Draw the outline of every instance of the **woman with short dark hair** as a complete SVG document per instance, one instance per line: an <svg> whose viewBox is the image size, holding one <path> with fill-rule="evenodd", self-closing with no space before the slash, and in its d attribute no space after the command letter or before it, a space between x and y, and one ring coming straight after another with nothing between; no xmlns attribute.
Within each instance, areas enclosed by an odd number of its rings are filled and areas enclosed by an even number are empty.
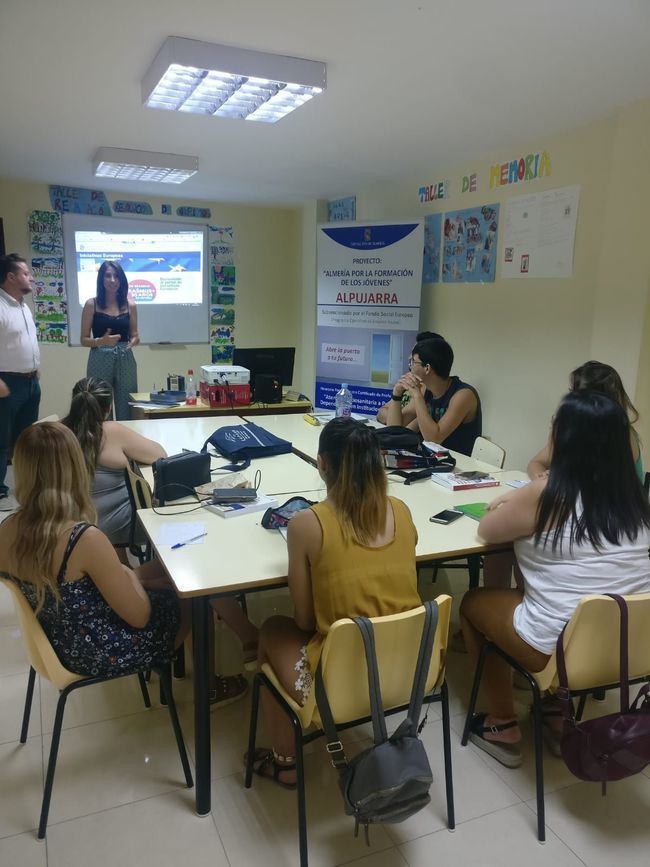
<svg viewBox="0 0 650 867"><path fill-rule="evenodd" d="M530 671L537 672L546 667L561 632L584 595L614 592L623 595L650 591L650 505L636 473L630 443L630 423L624 407L610 398L593 390L577 390L565 395L554 418L551 436L551 459L548 474L493 501L479 525L479 534L488 544L514 542L514 552L523 577L524 590L476 589L467 592L461 605L461 623L468 651L476 661L485 640L493 642ZM522 760L519 744L521 733L514 713L511 669L502 658L493 653L487 657L482 684L488 712L474 715L471 741L508 767L518 767ZM557 745L557 729L551 715L544 717L546 739Z"/></svg>

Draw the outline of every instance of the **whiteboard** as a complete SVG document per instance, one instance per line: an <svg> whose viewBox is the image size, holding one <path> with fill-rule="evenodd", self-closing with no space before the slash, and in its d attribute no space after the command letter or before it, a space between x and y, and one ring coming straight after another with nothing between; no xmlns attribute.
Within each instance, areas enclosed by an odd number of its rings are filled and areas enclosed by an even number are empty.
<svg viewBox="0 0 650 867"><path fill-rule="evenodd" d="M104 260L119 261L129 280L129 295L136 304L138 313L138 332L142 344L179 343L209 343L209 272L207 252L207 227L162 221L70 214L63 214L63 225L65 283L67 292L69 345L80 345L81 315L86 300L96 296L97 271Z"/></svg>

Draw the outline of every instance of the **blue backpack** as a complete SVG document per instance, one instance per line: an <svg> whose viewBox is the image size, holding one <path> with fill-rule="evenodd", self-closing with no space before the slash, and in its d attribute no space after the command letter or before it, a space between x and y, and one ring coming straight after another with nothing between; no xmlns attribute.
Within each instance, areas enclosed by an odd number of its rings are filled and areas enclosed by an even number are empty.
<svg viewBox="0 0 650 867"><path fill-rule="evenodd" d="M212 445L217 452L232 462L224 469L243 470L249 466L252 459L289 453L292 451L292 443L276 436L256 424L250 422L245 424L226 426L215 430L202 447L201 451L206 453L208 445Z"/></svg>

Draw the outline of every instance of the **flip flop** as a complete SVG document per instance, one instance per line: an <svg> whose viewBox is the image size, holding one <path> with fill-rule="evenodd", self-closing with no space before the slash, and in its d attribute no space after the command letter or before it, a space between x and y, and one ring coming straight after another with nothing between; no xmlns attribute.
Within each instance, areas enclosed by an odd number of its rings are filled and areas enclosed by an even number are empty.
<svg viewBox="0 0 650 867"><path fill-rule="evenodd" d="M472 743L505 766L512 769L520 767L523 762L523 758L519 742L515 744L489 740L484 737L485 732L497 732L518 726L517 720L497 725L485 725L486 713L480 713L473 716L470 726L470 734L469 738Z"/></svg>

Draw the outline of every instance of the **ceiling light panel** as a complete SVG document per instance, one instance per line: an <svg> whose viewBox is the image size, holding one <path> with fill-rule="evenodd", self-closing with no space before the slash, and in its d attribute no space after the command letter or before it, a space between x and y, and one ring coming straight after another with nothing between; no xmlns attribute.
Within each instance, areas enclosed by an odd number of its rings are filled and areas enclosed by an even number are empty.
<svg viewBox="0 0 650 867"><path fill-rule="evenodd" d="M94 176L125 180L137 180L145 182L153 182L179 184L191 177L198 171L198 158L193 156L159 153L120 148L100 148L95 155L93 161Z"/></svg>
<svg viewBox="0 0 650 867"><path fill-rule="evenodd" d="M214 44L178 37L168 37L143 79L142 86L143 103L151 108L274 123L322 92L326 86L326 67L324 63Z"/></svg>

